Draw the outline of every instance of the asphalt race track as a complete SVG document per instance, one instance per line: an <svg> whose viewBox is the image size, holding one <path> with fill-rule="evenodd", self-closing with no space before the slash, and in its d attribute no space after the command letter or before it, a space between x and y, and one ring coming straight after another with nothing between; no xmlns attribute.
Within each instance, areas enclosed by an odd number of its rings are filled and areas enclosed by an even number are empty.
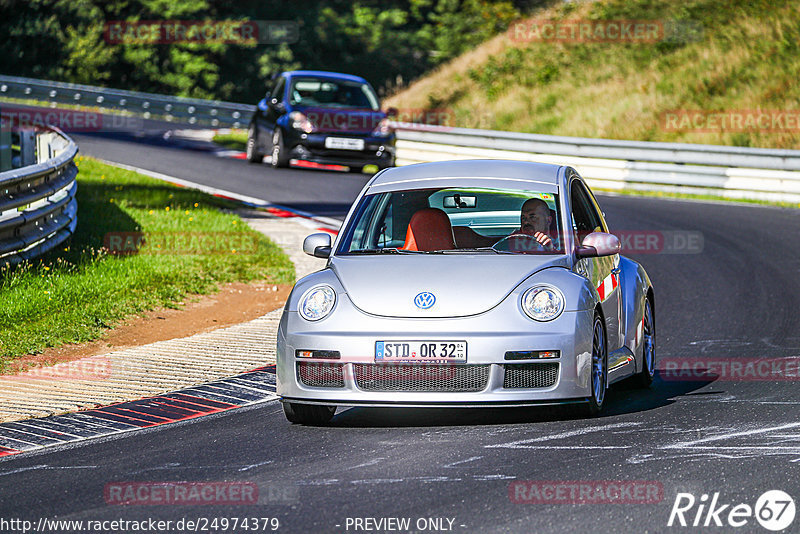
<svg viewBox="0 0 800 534"><path fill-rule="evenodd" d="M72 135L80 147L80 154L91 155L106 160L142 168L201 184L261 199L318 215L343 219L354 199L371 176L359 173L319 172L302 169L273 169L269 164L255 165L242 160L220 157L209 151L211 144L180 139L164 139L163 130L155 129L131 134L122 132L112 135Z"/></svg>
<svg viewBox="0 0 800 534"><path fill-rule="evenodd" d="M718 505L730 505L719 517L725 523L729 510L741 502L752 507L765 491L776 489L800 497L800 390L796 373L779 380L660 377L649 391L612 388L604 416L590 420L574 419L560 409L423 410L341 409L328 428L289 425L276 401L175 424L0 460L0 517L38 521L39 517L81 520L275 517L281 522L278 532L365 532L354 519L410 518L411 531L486 532L768 532L751 516L742 528L720 527L666 527L678 492L710 496L719 491ZM655 286L658 358L662 362L691 358L783 358L800 356L800 210L617 196L598 197L613 230L700 232L703 251L691 254L655 252L631 256L645 266ZM136 166L328 216L341 217L369 176L302 170L275 170L172 143L157 132L141 137L120 134L115 137L76 135L82 153ZM122 506L105 503L104 490L112 482L233 481L252 483L259 488L258 505ZM517 503L509 489L513 481L641 481L661 489L653 501L575 504L558 498L546 503ZM696 504L685 516L690 523L699 509ZM798 517L786 532L800 530ZM426 519L445 518L440 524Z"/></svg>

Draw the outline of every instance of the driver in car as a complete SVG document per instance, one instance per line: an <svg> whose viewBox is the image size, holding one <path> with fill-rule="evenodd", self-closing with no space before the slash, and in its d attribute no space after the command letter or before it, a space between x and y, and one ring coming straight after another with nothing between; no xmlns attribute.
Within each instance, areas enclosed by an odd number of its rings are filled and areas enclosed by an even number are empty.
<svg viewBox="0 0 800 534"><path fill-rule="evenodd" d="M514 231L509 237L517 235L522 235L529 236L535 239L544 250L551 251L555 248L552 238L548 234L552 220L551 212L546 202L537 198L531 198L526 201L521 208L520 223L520 228Z"/></svg>

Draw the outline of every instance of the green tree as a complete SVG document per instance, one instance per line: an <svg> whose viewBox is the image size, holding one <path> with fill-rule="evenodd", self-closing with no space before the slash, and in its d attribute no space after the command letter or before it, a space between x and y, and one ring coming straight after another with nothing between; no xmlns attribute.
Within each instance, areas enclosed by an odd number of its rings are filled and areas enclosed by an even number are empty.
<svg viewBox="0 0 800 534"><path fill-rule="evenodd" d="M235 3L222 0L40 0L20 1L0 0L0 69L2 73L185 96L251 102L263 96L265 85L272 73L300 68L340 71L365 76L380 92L418 77L436 65L455 56L502 30L520 14L511 0L345 0L323 0L291 4L281 0L242 0ZM299 40L293 43L248 45L211 43L121 44L107 41L104 29L109 22L146 20L272 20L295 21L299 27ZM517 0L517 4L539 0Z"/></svg>

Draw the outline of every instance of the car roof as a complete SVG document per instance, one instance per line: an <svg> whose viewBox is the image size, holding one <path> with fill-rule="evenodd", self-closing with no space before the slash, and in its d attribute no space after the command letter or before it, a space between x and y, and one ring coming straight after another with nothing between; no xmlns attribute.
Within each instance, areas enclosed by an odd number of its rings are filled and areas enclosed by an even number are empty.
<svg viewBox="0 0 800 534"><path fill-rule="evenodd" d="M531 184L539 187L544 186L551 190L558 187L560 165L530 162L499 160L459 160L416 164L388 169L376 175L369 185L370 189L379 189L384 191L394 189L404 189L417 185L424 187L423 183L429 183L435 181L450 181L454 179L469 180L472 184L483 179L487 182L512 181Z"/></svg>
<svg viewBox="0 0 800 534"><path fill-rule="evenodd" d="M365 79L361 77L349 74L326 71L304 70L299 70L295 71L288 71L283 73L284 76L291 77L311 76L315 77L333 79L343 80L361 83L367 83Z"/></svg>

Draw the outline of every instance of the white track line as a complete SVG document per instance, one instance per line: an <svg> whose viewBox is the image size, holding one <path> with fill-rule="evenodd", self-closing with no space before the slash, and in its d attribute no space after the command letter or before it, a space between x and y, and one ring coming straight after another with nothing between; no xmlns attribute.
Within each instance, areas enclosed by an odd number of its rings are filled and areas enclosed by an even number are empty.
<svg viewBox="0 0 800 534"><path fill-rule="evenodd" d="M573 437L596 432L618 428L624 428L642 425L642 423L637 422L623 422L606 425L589 427L529 439L485 446L485 448L574 448L577 447L566 446L562 447L546 445L528 445L530 444L559 439ZM577 448L586 448L599 449L608 448L612 449L625 447L607 446L581 446Z"/></svg>
<svg viewBox="0 0 800 534"><path fill-rule="evenodd" d="M664 449L677 449L689 447L693 447L699 444L704 443L738 437L767 433L773 431L800 427L800 422L771 427L761 428L752 430L736 432L714 436L686 442L681 442L661 447Z"/></svg>

